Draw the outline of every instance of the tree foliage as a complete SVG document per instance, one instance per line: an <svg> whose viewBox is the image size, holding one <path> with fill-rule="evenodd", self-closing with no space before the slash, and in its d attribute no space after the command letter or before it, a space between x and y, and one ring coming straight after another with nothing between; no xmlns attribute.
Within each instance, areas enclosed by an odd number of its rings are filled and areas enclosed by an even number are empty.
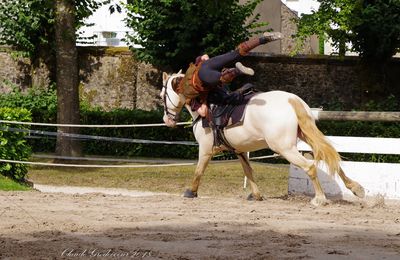
<svg viewBox="0 0 400 260"><path fill-rule="evenodd" d="M131 0L126 7L128 11L127 25L134 30L135 34L128 35L127 40L132 45L139 45L143 47L132 49L139 59L157 65L169 65L176 69L183 68L197 56L203 53L207 53L211 56L225 52L233 48L241 41L257 32L257 28L267 24L258 22L259 15L253 16L253 11L261 0L251 0L240 6L238 0L167 0L158 1L150 0Z"/></svg>
<svg viewBox="0 0 400 260"><path fill-rule="evenodd" d="M54 50L54 15L54 5L55 1L51 0L4 0L0 2L0 44L14 46L20 55L34 59L43 49L50 55ZM110 3L110 0L74 0L76 8L76 22L75 27L77 29L84 25L84 19L88 17L102 5Z"/></svg>
<svg viewBox="0 0 400 260"><path fill-rule="evenodd" d="M7 0L0 3L0 44L10 45L16 48L23 57L34 57L40 48L48 48L50 42L52 42L54 38L52 26L54 22L54 14L52 8L52 2L47 0L20 0Z"/></svg>
<svg viewBox="0 0 400 260"><path fill-rule="evenodd" d="M317 0L321 3L319 9L311 14L302 16L298 23L298 34L295 36L300 39L314 34L323 36L332 39L333 45L339 49L340 54L344 55L346 42L351 44L350 50L359 52L361 57L368 60L374 60L383 61L393 56L400 49L400 0L383 0L379 1L373 0Z"/></svg>
<svg viewBox="0 0 400 260"><path fill-rule="evenodd" d="M396 53L400 51L400 0L384 0L380 1L372 0L364 0L357 10L355 10L355 16L359 17L359 22L355 24L354 29L355 33L351 39L353 46L353 50L358 51L362 56L368 60L376 60L378 61L385 60L391 57Z"/></svg>

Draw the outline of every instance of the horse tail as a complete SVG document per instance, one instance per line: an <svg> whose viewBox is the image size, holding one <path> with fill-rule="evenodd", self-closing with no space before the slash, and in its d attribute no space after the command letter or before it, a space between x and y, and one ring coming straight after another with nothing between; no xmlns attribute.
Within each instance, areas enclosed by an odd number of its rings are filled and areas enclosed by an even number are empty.
<svg viewBox="0 0 400 260"><path fill-rule="evenodd" d="M316 164L320 161L324 161L327 165L329 174L333 176L335 173L339 172L340 168L340 163L341 159L340 156L333 146L331 145L324 135L317 127L314 120L307 111L302 103L299 99L295 98L290 98L288 102L289 102L294 109L298 119L298 123L300 131L299 136L301 139L311 146Z"/></svg>

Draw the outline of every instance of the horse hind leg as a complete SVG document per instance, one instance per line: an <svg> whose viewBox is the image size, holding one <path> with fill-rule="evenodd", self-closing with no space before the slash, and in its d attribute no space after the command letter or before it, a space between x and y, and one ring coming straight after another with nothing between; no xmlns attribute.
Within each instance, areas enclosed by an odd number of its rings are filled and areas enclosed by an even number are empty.
<svg viewBox="0 0 400 260"><path fill-rule="evenodd" d="M303 169L307 174L311 180L315 191L315 197L310 202L315 206L320 206L328 204L329 202L326 197L318 178L317 173L317 169L313 162L313 161L308 160L303 156L300 153L295 146L294 146L289 149L278 152L284 157L291 163Z"/></svg>
<svg viewBox="0 0 400 260"><path fill-rule="evenodd" d="M352 193L356 196L360 198L364 198L365 196L365 191L363 187L357 182L353 180L346 176L342 168L340 166L340 169L338 173L339 176L342 180L347 188L352 191Z"/></svg>
<svg viewBox="0 0 400 260"><path fill-rule="evenodd" d="M237 155L241 163L244 173L248 180L252 191L253 192L249 195L248 200L255 200L262 201L263 199L263 197L261 195L257 185L256 184L253 177L253 170L250 165L249 160L247 155L243 153L237 154Z"/></svg>

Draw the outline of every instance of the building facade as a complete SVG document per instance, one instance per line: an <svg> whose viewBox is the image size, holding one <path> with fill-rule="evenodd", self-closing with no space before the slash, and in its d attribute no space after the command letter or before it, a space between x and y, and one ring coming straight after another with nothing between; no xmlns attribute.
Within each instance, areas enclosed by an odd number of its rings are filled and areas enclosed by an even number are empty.
<svg viewBox="0 0 400 260"><path fill-rule="evenodd" d="M296 46L295 40L291 37L297 32L297 26L293 20L298 19L299 14L310 13L314 5L308 5L316 1L306 0L291 1L287 0L286 1L276 0L265 0L256 7L255 12L256 13L260 14L260 21L268 23L268 28L274 31L282 32L286 37L282 40L273 42L269 44L258 47L253 51L256 52L268 55L269 54L278 54L287 55L292 53ZM300 54L318 54L319 50L317 37L310 37L304 44L304 49ZM239 3L244 3L248 0L240 0Z"/></svg>
<svg viewBox="0 0 400 260"><path fill-rule="evenodd" d="M100 8L91 16L87 18L85 22L88 24L93 24L90 26L85 26L80 29L78 33L82 37L95 37L91 40L89 40L84 43L78 43L78 45L103 46L112 46L123 47L128 46L124 40L125 34L128 32L132 32L132 30L126 26L124 20L127 16L127 15L123 7L121 13L117 12L117 11L111 14L109 10L109 5L105 5ZM112 0L110 4L119 4L121 3L126 4L126 0Z"/></svg>

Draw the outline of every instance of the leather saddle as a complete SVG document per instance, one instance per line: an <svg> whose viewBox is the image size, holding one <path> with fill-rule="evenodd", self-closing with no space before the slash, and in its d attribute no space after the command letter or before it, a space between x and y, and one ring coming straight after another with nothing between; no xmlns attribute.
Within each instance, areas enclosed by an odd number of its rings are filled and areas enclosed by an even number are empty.
<svg viewBox="0 0 400 260"><path fill-rule="evenodd" d="M252 90L244 94L243 93L243 98L239 104L209 104L209 112L208 116L202 119L202 123L203 127L211 127L213 131L214 137L214 146L218 146L222 145L226 146L229 150L234 151L234 149L229 143L226 139L224 133L224 129L233 127L238 126L242 124L244 120L245 110L248 103L250 99L258 93Z"/></svg>

